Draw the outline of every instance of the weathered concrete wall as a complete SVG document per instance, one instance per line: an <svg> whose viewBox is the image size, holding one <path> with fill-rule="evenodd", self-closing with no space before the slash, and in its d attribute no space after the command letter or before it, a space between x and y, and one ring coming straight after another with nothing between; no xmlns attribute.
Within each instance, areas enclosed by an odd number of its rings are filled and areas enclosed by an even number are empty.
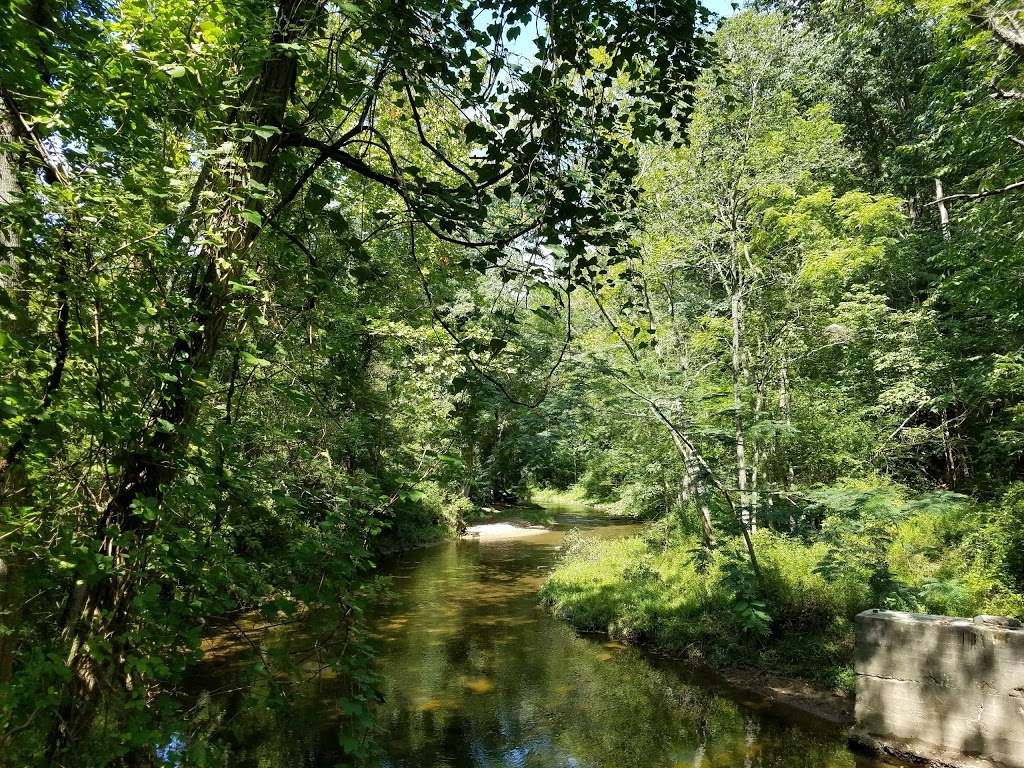
<svg viewBox="0 0 1024 768"><path fill-rule="evenodd" d="M961 766L994 765L1024 768L1024 629L1012 628L1015 623L990 617L965 619L877 610L863 612L856 617L856 723L850 734L852 741L897 755L924 757L939 765Z"/></svg>

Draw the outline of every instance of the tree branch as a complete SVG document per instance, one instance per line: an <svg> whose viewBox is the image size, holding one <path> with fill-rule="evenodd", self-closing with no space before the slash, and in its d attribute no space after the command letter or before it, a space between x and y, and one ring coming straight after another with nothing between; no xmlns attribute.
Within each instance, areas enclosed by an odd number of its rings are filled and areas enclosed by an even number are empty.
<svg viewBox="0 0 1024 768"><path fill-rule="evenodd" d="M323 156L367 179L378 183L396 192L406 204L412 215L438 239L451 244L470 248L497 247L507 245L533 229L539 224L539 218L530 221L519 228L499 237L485 240L472 240L451 235L440 231L422 212L398 175L397 161L386 147L377 144L389 157L394 175L390 175L373 167L361 159L351 154L335 144L329 144L301 134L292 134L286 141L286 145L316 149Z"/></svg>
<svg viewBox="0 0 1024 768"><path fill-rule="evenodd" d="M1019 54L1024 55L1024 30L1016 17L1016 11L1002 11L1001 18L997 17L998 12L993 10L986 13L986 20L991 31L999 41Z"/></svg>
<svg viewBox="0 0 1024 768"><path fill-rule="evenodd" d="M1001 188L973 193L959 193L942 197L928 203L926 205L935 205L949 201L958 200L976 200L1014 192L1024 190L1024 179L1013 183Z"/></svg>

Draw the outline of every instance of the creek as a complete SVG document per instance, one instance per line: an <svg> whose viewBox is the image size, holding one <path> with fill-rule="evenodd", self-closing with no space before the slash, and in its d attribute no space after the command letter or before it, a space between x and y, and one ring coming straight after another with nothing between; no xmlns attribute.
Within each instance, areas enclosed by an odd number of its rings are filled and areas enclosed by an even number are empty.
<svg viewBox="0 0 1024 768"><path fill-rule="evenodd" d="M801 711L761 701L683 663L667 661L600 636L582 636L548 614L537 601L537 590L558 559L560 546L571 529L586 537L626 536L639 526L614 521L584 507L550 507L542 512L544 529L517 531L507 524L481 525L482 537L449 542L393 556L380 566L390 579L392 598L369 618L385 702L375 709L386 768L867 768L876 764L847 750L845 728ZM335 766L340 759L337 722L331 715L335 693L328 681L305 692L293 710L273 719L273 727L249 727L232 763L271 766Z"/></svg>

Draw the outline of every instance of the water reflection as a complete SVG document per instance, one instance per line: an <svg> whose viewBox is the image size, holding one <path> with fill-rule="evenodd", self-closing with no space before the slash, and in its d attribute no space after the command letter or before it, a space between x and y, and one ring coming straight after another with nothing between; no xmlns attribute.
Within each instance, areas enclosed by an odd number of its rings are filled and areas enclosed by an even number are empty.
<svg viewBox="0 0 1024 768"><path fill-rule="evenodd" d="M392 567L398 599L379 619L380 659L385 675L385 700L380 715L386 766L416 768L423 766L546 766L633 766L851 768L855 763L838 728L809 727L755 711L653 664L638 650L600 639L580 637L536 606L536 590L554 562L564 529L583 524L591 536L620 536L628 530L566 510L557 515L554 533L515 541L463 542L408 556Z"/></svg>
<svg viewBox="0 0 1024 768"><path fill-rule="evenodd" d="M559 544L569 527L585 528L588 536L620 536L630 531L580 510L560 509L555 513L551 532L515 540L453 542L397 557L386 569L393 579L394 599L371 618L385 700L377 711L383 765L392 768L471 767L752 768L865 768L847 751L842 729L749 706L668 664L653 663L642 651L600 638L581 637L541 610L535 592L556 560ZM267 708L255 690L206 697L210 720L234 729L229 765L332 766L340 763L337 680L316 676L282 702ZM223 670L204 681L209 689L230 686L232 675ZM304 628L307 637L323 630Z"/></svg>

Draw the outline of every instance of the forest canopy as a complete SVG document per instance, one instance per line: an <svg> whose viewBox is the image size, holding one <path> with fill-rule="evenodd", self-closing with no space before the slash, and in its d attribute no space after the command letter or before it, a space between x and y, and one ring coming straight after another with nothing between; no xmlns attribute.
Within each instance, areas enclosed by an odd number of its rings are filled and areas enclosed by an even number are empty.
<svg viewBox="0 0 1024 768"><path fill-rule="evenodd" d="M723 20L691 0L596 0L543 4L519 0L372 0L360 3L0 0L0 632L0 753L14 765L153 765L171 761L157 746L191 733L183 764L214 765L228 736L184 706L181 683L202 658L209 627L254 614L276 622L328 614L339 639L325 666L345 682L343 749L351 764L371 762L377 682L361 610L381 597L372 575L384 554L453 535L498 506L568 495L652 524L642 537L570 548L541 598L574 625L724 660L742 659L848 687L852 615L865 607L1024 616L1024 219L1024 15L1016 3L963 0L820 0L756 4ZM262 697L288 697L299 679L286 658L261 659ZM820 669L796 669L810 647L821 650Z"/></svg>

